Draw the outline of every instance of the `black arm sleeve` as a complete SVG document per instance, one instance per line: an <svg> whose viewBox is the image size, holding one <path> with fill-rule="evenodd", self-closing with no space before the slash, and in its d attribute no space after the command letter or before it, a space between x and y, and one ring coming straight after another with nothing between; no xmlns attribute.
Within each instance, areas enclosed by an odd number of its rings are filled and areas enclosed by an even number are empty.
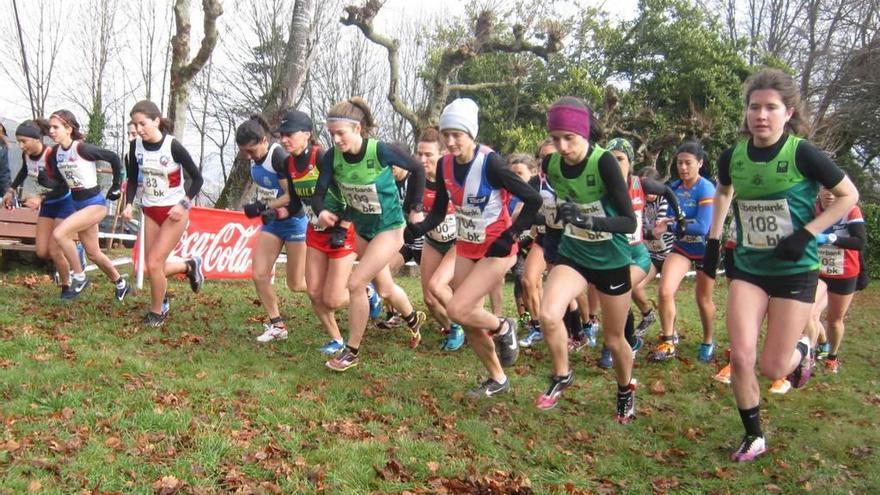
<svg viewBox="0 0 880 495"><path fill-rule="evenodd" d="M486 168L487 179L490 185L495 188L507 190L522 201L523 206L516 220L508 230L508 233L517 235L521 232L530 228L537 213L542 203L542 199L539 192L525 182L510 169L501 155L493 152L487 157Z"/></svg>
<svg viewBox="0 0 880 495"><path fill-rule="evenodd" d="M633 233L637 227L637 223L633 209L626 182L622 174L618 163L611 153L606 152L599 159L599 173L604 183L606 189L605 193L612 207L618 212L618 216L612 217L593 217L593 230L612 233Z"/></svg>
<svg viewBox="0 0 880 495"><path fill-rule="evenodd" d="M717 163L718 165L718 180L720 185L728 186L732 184L732 180L730 174L730 163L734 148L732 147L727 149L720 155Z"/></svg>
<svg viewBox="0 0 880 495"><path fill-rule="evenodd" d="M9 152L7 147L3 145L0 145L0 190L4 195L10 186L11 171L9 167L9 160L8 156Z"/></svg>
<svg viewBox="0 0 880 495"><path fill-rule="evenodd" d="M14 179L8 188L4 188L0 189L0 194L5 194L9 188L16 189L20 187L24 182L27 177L27 169L26 158L23 152L22 155L22 166L19 170Z"/></svg>
<svg viewBox="0 0 880 495"><path fill-rule="evenodd" d="M126 174L127 178L126 193L126 205L133 203L136 195L138 185L139 171L135 154L135 141L133 140L130 144L126 162Z"/></svg>
<svg viewBox="0 0 880 495"><path fill-rule="evenodd" d="M642 178L641 180L643 188L646 194L650 194L664 197L667 201L668 205L672 208L674 217L679 219L683 217L677 197L674 191L667 184L647 178Z"/></svg>
<svg viewBox="0 0 880 495"><path fill-rule="evenodd" d="M867 231L865 223L860 222L848 224L847 229L849 233L850 237L840 237L832 244L838 247L859 251L863 250L866 244L867 238Z"/></svg>
<svg viewBox="0 0 880 495"><path fill-rule="evenodd" d="M203 184L203 178L201 173L198 169L189 153L181 143L174 139L171 145L171 150L172 158L175 162L180 164L183 169L189 177L190 183L186 190L186 194L191 200L198 194Z"/></svg>
<svg viewBox="0 0 880 495"><path fill-rule="evenodd" d="M94 161L104 161L109 163L111 167L113 175L113 181L111 186L111 190L119 187L121 183L122 169L121 161L119 157L115 152L101 148L85 142L81 142L78 149L80 156L87 160Z"/></svg>
<svg viewBox="0 0 880 495"><path fill-rule="evenodd" d="M324 201L325 195L333 180L333 168L334 152L332 148L323 155L318 163L319 169L319 174L314 193L311 198L311 203L312 209L315 215L319 215L321 211L325 210Z"/></svg>
<svg viewBox="0 0 880 495"><path fill-rule="evenodd" d="M446 188L441 164L442 158L437 161L435 181L435 199L431 209L426 215L425 219L422 223L425 232L432 230L444 220L448 206L449 200L448 192Z"/></svg>
<svg viewBox="0 0 880 495"><path fill-rule="evenodd" d="M424 167L412 155L399 152L381 141L377 145L377 153L380 163L390 166L394 165L406 170L410 173L407 179L407 185L406 196L403 205L404 212L407 213L422 205L424 191L425 175Z"/></svg>
<svg viewBox="0 0 880 495"><path fill-rule="evenodd" d="M839 184L844 177L844 173L826 154L811 143L807 141L801 141L796 151L796 163L801 173L806 177L815 180L827 188L830 189Z"/></svg>

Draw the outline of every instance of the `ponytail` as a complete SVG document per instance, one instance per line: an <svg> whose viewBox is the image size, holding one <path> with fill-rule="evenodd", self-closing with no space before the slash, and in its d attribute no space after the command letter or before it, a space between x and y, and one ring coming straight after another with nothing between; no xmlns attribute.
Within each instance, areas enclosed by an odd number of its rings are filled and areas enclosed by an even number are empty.
<svg viewBox="0 0 880 495"><path fill-rule="evenodd" d="M235 137L237 145L242 146L242 145L255 144L260 142L264 139L268 139L272 134L270 126L264 117L259 114L252 114L249 119L244 122L237 128Z"/></svg>
<svg viewBox="0 0 880 495"><path fill-rule="evenodd" d="M349 121L353 124L359 124L361 127L361 133L362 137L367 138L372 135L372 131L377 127L368 103L361 97L356 96L349 99L338 102L327 112L327 121Z"/></svg>
<svg viewBox="0 0 880 495"><path fill-rule="evenodd" d="M159 119L159 123L158 127L161 133L173 134L173 122L168 119L163 117L157 105L149 100L141 100L134 105L131 110L129 116L133 117L135 113L140 113L146 116L150 119ZM128 125L133 125L133 121L129 121Z"/></svg>
<svg viewBox="0 0 880 495"><path fill-rule="evenodd" d="M73 141L83 139L83 134L81 133L80 126L74 114L71 111L64 109L51 113L50 118L55 118L59 120L67 127L71 128L71 137Z"/></svg>

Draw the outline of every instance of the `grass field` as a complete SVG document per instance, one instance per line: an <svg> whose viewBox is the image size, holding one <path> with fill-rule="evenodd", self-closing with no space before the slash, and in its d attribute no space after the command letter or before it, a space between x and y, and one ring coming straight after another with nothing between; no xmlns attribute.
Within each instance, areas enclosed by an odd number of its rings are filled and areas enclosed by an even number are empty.
<svg viewBox="0 0 880 495"><path fill-rule="evenodd" d="M147 303L146 291L117 304L108 281L95 275L85 297L71 305L61 304L49 279L19 273L0 275L0 420L0 493L534 493L880 493L880 388L878 382L880 287L876 284L856 297L848 322L840 375L819 374L806 388L781 396L762 395L762 409L770 452L752 464L734 465L727 458L741 438L742 429L729 388L710 379L720 364L704 365L695 360L700 325L689 284L679 306L683 359L661 364L636 363L638 421L626 427L614 423L614 376L595 367L596 349L573 356L576 383L553 411L541 412L532 405L545 386L551 363L544 347L524 352L511 372L513 392L489 401L471 402L463 394L482 379L482 369L467 347L453 354L439 352L441 338L430 321L420 348L408 350L406 330L368 330L359 367L339 375L328 370L316 348L326 340L304 297L280 290L292 337L286 341L259 346L254 340L263 314L249 282L211 282L196 296L181 282L172 283L172 309L165 327L145 330L138 325ZM724 348L724 282L717 291L720 346ZM419 294L417 279L400 281L410 294Z"/></svg>

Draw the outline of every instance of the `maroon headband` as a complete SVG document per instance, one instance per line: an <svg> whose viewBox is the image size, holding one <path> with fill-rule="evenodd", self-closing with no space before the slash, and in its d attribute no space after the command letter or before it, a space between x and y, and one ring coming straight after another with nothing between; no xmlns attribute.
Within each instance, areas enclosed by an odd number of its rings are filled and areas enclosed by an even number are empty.
<svg viewBox="0 0 880 495"><path fill-rule="evenodd" d="M548 110L547 117L547 127L548 131L553 131L560 130L572 132L582 136L586 139L589 139L590 131L590 118L589 111L585 108L566 105L557 105L552 107Z"/></svg>

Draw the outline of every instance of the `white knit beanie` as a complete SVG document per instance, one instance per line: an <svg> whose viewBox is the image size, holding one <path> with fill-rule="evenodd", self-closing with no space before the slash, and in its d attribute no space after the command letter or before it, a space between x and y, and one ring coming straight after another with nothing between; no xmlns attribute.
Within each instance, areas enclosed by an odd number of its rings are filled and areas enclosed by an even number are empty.
<svg viewBox="0 0 880 495"><path fill-rule="evenodd" d="M468 133L471 138L475 139L478 132L478 117L479 109L477 104L471 98L459 98L454 100L445 107L441 114L439 122L440 131L452 129L464 131Z"/></svg>

